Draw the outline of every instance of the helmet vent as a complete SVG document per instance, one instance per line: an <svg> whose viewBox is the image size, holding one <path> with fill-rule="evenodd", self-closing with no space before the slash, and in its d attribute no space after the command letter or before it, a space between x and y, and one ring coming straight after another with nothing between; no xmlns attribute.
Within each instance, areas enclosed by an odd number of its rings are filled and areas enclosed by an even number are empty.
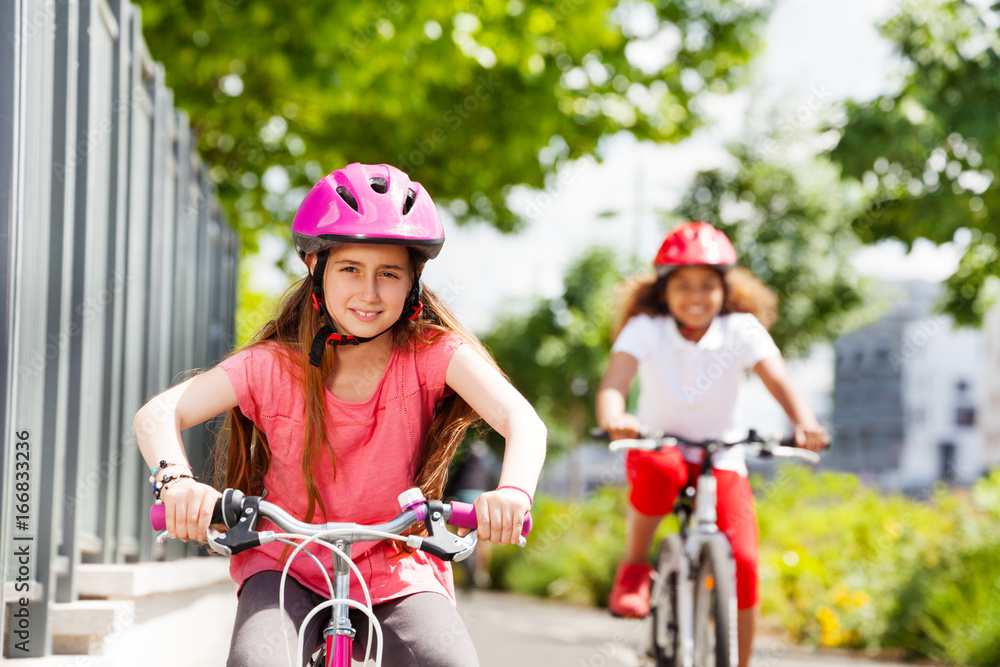
<svg viewBox="0 0 1000 667"><path fill-rule="evenodd" d="M341 185L336 188L336 191L340 196L351 208L357 212L359 212L359 206L357 200L347 187Z"/></svg>
<svg viewBox="0 0 1000 667"><path fill-rule="evenodd" d="M388 182L386 178L382 177L373 177L369 179L369 183L373 191L380 194L386 194L388 190Z"/></svg>
<svg viewBox="0 0 1000 667"><path fill-rule="evenodd" d="M412 189L408 189L403 205L402 214L405 215L410 211L413 206L415 202L416 197L416 193Z"/></svg>

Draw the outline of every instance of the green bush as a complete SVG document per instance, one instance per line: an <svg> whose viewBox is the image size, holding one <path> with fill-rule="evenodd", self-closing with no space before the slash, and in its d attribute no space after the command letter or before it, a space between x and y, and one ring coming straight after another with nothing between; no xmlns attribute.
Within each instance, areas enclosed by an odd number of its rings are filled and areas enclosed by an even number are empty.
<svg viewBox="0 0 1000 667"><path fill-rule="evenodd" d="M1000 664L1000 542L956 553L934 564L919 568L901 591L895 612L889 620L888 643L906 648L916 653L955 664L994 667Z"/></svg>
<svg viewBox="0 0 1000 667"><path fill-rule="evenodd" d="M612 576L624 542L624 494L616 489L603 489L585 503L566 503L543 497L538 499L532 512L534 525L525 550L499 549L494 551L492 570L493 579L506 589L583 604L602 604L606 602Z"/></svg>
<svg viewBox="0 0 1000 667"><path fill-rule="evenodd" d="M943 504L921 503L899 496L884 496L860 484L854 476L830 472L817 474L800 467L779 468L772 479L757 483L758 518L761 537L761 592L763 613L776 614L797 639L821 645L881 648L895 593L937 542L957 530L953 515Z"/></svg>
<svg viewBox="0 0 1000 667"><path fill-rule="evenodd" d="M490 572L494 582L504 589L581 604L606 605L615 569L624 550L627 498L626 489L607 487L601 489L584 503L563 502L544 497L538 498L532 511L534 526L524 550L506 548L495 550ZM676 521L665 521L660 530L660 536L676 527Z"/></svg>
<svg viewBox="0 0 1000 667"><path fill-rule="evenodd" d="M978 483L971 492L953 492L941 485L927 501L877 493L850 475L826 472L817 474L799 465L776 469L771 477L753 477L761 542L761 612L778 619L800 641L819 645L876 649L891 648L960 665L1000 665L1000 541L995 532L1000 513L1000 471ZM605 487L584 503L571 503L540 497L533 512L535 527L526 549L495 549L492 568L493 581L505 589L582 604L604 605L624 546L626 489ZM658 537L677 527L673 520L661 526Z"/></svg>

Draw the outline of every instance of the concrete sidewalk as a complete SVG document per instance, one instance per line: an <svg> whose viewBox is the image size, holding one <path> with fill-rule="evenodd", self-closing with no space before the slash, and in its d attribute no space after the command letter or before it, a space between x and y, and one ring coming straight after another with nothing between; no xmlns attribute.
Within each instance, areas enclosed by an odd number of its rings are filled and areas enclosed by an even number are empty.
<svg viewBox="0 0 1000 667"><path fill-rule="evenodd" d="M639 667L648 664L641 657L649 629L643 621L615 619L603 609L573 606L516 595L481 591L459 592L458 609L470 632L477 648L482 667L555 667ZM755 646L753 667L794 667L816 665L827 667L913 667L913 663L906 665L876 660L850 652L809 649L768 637L760 637Z"/></svg>

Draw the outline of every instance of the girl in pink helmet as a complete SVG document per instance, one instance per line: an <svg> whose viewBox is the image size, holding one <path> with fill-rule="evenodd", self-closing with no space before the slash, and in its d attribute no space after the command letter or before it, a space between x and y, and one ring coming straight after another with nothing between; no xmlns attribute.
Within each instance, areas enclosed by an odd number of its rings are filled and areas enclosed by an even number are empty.
<svg viewBox="0 0 1000 667"><path fill-rule="evenodd" d="M351 164L328 175L312 188L298 210L292 226L294 244L310 273L287 292L275 317L258 332L249 345L210 369L153 398L136 417L137 440L145 459L154 469L154 485L168 475L171 479L159 489L169 533L183 540L204 540L219 491L192 478L179 431L227 412L218 446L218 485L262 496L306 522L336 521L376 524L398 515L397 495L417 485L428 499L441 498L450 462L468 427L483 417L507 439L499 487L476 499L480 539L499 544L517 541L544 457L546 430L530 405L507 381L483 347L419 279L424 263L439 254L445 237L434 205L426 191L393 166ZM356 544L351 557L364 575L385 635L384 665L478 665L475 649L456 611L450 565L391 541ZM231 557L231 574L240 587L229 665L273 665L273 655L262 655L261 646L282 646L286 632L294 637L301 620L329 591L322 572L306 557L292 561L292 583L285 590L285 617L278 614L279 578L289 549L275 542ZM323 622L310 626L303 661L320 645ZM329 549L314 550L328 572L333 564ZM353 624L363 630L368 624L358 617ZM356 653L366 642L355 641Z"/></svg>
<svg viewBox="0 0 1000 667"><path fill-rule="evenodd" d="M765 328L775 321L777 296L747 270L736 267L736 252L725 234L705 222L695 222L680 225L667 235L654 261L655 276L631 282L613 329L614 347L597 395L597 420L613 439L638 437L640 425L696 440L715 438L732 441L746 434L734 430L738 385L746 369L756 372L795 425L796 444L816 451L826 446L829 437L799 392L794 388L783 359ZM642 617L649 613L650 573L647 556L654 533L663 517L670 512L681 489L698 474L696 465L686 462L679 448L658 452L629 451L625 464L630 490L624 558L617 570L609 600L609 611L623 617ZM736 448L714 455L718 489L718 524L730 539L736 561L740 667L748 665L752 643L757 593L758 535L753 501L742 450ZM637 415L626 412L626 398L637 373L641 384Z"/></svg>

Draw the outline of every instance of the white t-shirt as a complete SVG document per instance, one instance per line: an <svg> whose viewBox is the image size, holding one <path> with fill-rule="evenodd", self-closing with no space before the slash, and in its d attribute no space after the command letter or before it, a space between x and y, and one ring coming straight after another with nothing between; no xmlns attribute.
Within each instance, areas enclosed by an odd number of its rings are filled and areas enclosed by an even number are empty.
<svg viewBox="0 0 1000 667"><path fill-rule="evenodd" d="M781 354L767 331L752 314L735 313L714 318L708 330L698 342L689 341L682 336L673 317L638 315L629 320L612 348L612 352L625 352L639 361L638 375L640 382L637 417L647 427L695 440L715 438L731 442L747 435L736 428L735 413L738 391L745 372L761 360ZM716 467L747 475L743 447L735 447L716 454ZM685 451L685 459L700 462L700 450Z"/></svg>

